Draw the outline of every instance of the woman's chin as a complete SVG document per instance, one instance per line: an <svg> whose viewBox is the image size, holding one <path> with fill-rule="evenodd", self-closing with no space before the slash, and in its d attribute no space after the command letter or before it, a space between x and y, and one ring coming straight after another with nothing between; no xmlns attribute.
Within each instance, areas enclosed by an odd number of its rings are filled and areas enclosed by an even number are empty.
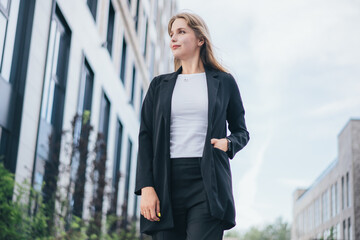
<svg viewBox="0 0 360 240"><path fill-rule="evenodd" d="M178 59L179 60L183 59L183 55L178 53L179 52L173 51L173 54L174 58Z"/></svg>

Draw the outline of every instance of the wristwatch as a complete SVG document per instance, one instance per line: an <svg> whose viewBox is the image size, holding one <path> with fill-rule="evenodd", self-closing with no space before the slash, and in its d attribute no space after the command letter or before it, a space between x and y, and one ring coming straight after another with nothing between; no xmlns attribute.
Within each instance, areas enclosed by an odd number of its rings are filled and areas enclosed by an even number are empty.
<svg viewBox="0 0 360 240"><path fill-rule="evenodd" d="M232 149L232 144L231 140L227 137L224 137L227 139L228 143L228 148L227 152L230 152Z"/></svg>

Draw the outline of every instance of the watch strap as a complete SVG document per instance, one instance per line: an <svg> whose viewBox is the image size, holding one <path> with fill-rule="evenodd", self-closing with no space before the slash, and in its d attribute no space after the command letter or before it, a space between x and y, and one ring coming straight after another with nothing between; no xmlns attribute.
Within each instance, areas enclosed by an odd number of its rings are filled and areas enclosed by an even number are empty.
<svg viewBox="0 0 360 240"><path fill-rule="evenodd" d="M227 139L228 143L228 151L231 151L232 149L232 144L231 140L227 137L224 137Z"/></svg>

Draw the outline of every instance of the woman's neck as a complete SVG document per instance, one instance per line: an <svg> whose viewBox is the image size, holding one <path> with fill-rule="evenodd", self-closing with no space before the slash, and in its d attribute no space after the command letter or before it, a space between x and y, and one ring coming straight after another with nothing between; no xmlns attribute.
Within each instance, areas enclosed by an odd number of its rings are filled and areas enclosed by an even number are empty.
<svg viewBox="0 0 360 240"><path fill-rule="evenodd" d="M203 64L199 58L199 61L197 63L186 61L182 61L181 66L182 66L182 70L181 74L187 74L200 73L205 72L205 68L204 68Z"/></svg>

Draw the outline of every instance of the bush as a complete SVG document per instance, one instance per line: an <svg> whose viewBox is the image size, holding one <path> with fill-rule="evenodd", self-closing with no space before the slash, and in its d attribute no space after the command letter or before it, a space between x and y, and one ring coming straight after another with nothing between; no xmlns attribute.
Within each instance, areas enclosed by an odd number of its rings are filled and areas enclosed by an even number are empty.
<svg viewBox="0 0 360 240"><path fill-rule="evenodd" d="M103 226L103 202L106 195L111 201L111 192L105 190L105 186L109 184L110 179L106 178L106 162L107 158L106 143L102 134L98 133L93 150L88 150L89 138L93 128L89 122L90 112L84 112L83 116L76 114L71 123L72 129L61 132L62 137L69 138L65 143L65 156L70 161L60 162L59 155L61 138L49 135L49 159L45 165L45 173L43 185L40 192L32 188L31 184L26 181L20 184L15 182L14 175L5 168L0 155L0 239L38 239L80 239L130 240L138 239L137 235L136 222L132 222L125 218L116 216L115 211L110 211L106 217L106 226ZM85 183L90 179L96 190L90 202L90 219L86 220L81 219L84 199ZM78 166L74 177L70 177L70 183L63 184L58 180L60 176L71 176L72 160L78 160ZM93 165L88 178L86 172L86 168L92 161ZM79 129L74 129L77 124L82 128L78 137ZM74 206L69 206L72 198Z"/></svg>
<svg viewBox="0 0 360 240"><path fill-rule="evenodd" d="M133 240L138 239L136 225L134 221L127 229L116 228L111 231L111 227L115 221L121 221L120 217L112 215L108 215L106 221L106 230L101 237L95 234L87 235L88 229L92 226L88 223L94 220L86 221L78 217L73 215L71 220L69 229L67 231L62 227L55 229L57 236L52 236L47 226L48 218L45 214L46 204L43 203L41 195L32 188L30 184L26 181L21 184L16 183L14 179L14 175L5 168L2 162L0 162L0 239L9 239L13 240L24 239L49 240L65 239L78 240L93 239L116 240ZM60 222L59 226L65 226L65 222L64 218L60 218Z"/></svg>
<svg viewBox="0 0 360 240"><path fill-rule="evenodd" d="M27 194L34 195L35 191L31 188L29 183L25 181L23 184L17 184L14 180L14 175L4 168L3 163L0 163L0 239L42 239L45 237L47 231L47 227L46 223L47 219L44 213L44 204L38 204L38 208L35 214L31 218L29 213L30 209L29 204L23 203L24 199L28 197ZM38 198L39 202L41 202L41 198Z"/></svg>

